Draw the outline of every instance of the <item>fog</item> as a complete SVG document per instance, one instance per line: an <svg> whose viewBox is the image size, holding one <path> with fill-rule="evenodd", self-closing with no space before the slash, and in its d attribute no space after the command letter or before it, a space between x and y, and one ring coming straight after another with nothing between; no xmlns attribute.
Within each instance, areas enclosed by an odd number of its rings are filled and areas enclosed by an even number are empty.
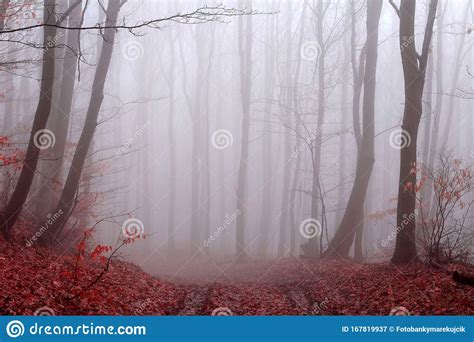
<svg viewBox="0 0 474 342"><path fill-rule="evenodd" d="M39 1L18 7L17 17L7 16L1 36L1 135L9 140L1 155L25 156L44 78L53 78L52 104L43 139L50 139L51 148L40 148L39 161L21 215L21 221L32 223L34 233L47 219L64 221L61 228L55 231L54 245L65 253L73 251L84 230L91 229L94 244L119 246L124 235L132 240L116 253L152 274L176 282L200 279L211 281L242 262L259 262L294 257L320 258L328 250L347 209L356 176L358 154L363 157L373 129L373 165L368 173L361 160L362 179L368 174L366 195L354 199L354 205L363 208L363 224L356 214L345 218L350 226L348 258L370 263L390 260L403 220L416 222L417 256L427 259L425 224L436 220L436 191L431 189L429 176L442 166L441 156L467 170L474 163L473 118L473 8L471 0L439 1L428 51L420 121L416 136L401 129L406 103L402 56L404 49L415 47L421 56L429 12L429 1L417 1L414 36L400 37L400 18L389 2L383 2L376 41L375 78L363 77L374 58L366 28L367 3L363 1L263 1L218 3L197 1L128 1L121 6L115 26L106 19L107 2L82 1L82 9L62 24L82 30L60 29L45 45L41 27L13 31L43 21L43 4ZM452 255L467 252L471 261L474 216L472 187L462 195L463 206L452 210L446 220L454 232L441 242L446 249L460 239ZM416 210L399 212L400 152L413 144L416 148L415 172L427 186L414 192L417 198ZM73 204L58 214L57 209L78 147L88 150L77 187L73 193ZM92 84L100 71L105 72L103 97L90 146L79 144L94 95L101 94ZM20 176L19 168L2 166L2 208L6 208ZM101 70L100 52L105 45L112 46L110 65ZM69 7L66 1L58 1L53 14L58 17ZM43 70L52 51L55 68L52 75ZM72 87L71 107L60 98ZM174 18L176 14L192 13L202 7L206 13ZM376 81L373 99L366 97L371 81ZM119 28L97 29L99 23ZM367 122L373 100L373 121ZM113 44L106 39L113 29ZM358 105L353 105L359 88Z"/></svg>

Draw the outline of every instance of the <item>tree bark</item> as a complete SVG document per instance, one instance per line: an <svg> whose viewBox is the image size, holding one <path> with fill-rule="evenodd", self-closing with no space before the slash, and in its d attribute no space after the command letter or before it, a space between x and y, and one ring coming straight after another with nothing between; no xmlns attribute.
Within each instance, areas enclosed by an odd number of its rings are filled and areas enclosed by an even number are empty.
<svg viewBox="0 0 474 342"><path fill-rule="evenodd" d="M418 129L422 113L422 99L429 48L431 40L437 5L437 0L431 0L427 23L425 30L421 56L417 53L415 45L414 24L416 2L411 0L401 0L399 13L400 19L400 32L399 39L405 88L405 103L402 126L402 134L408 137L409 142L400 146L400 177L398 187L397 220L397 233L395 250L391 262L395 264L406 264L416 260L417 255L416 246L416 220L407 218L413 217L416 204L416 186L417 182L416 171L416 158Z"/></svg>
<svg viewBox="0 0 474 342"><path fill-rule="evenodd" d="M374 147L374 131L376 76L378 53L378 29L383 0L373 0L367 3L367 20L366 25L367 35L364 82L363 111L363 129L360 146L358 154L355 179L347 207L341 223L329 245L327 251L323 254L326 256L348 258L350 249L353 243L355 234L359 229L361 232L364 220L364 204L375 158ZM357 258L361 258L362 233L358 239L359 250L356 254Z"/></svg>
<svg viewBox="0 0 474 342"><path fill-rule="evenodd" d="M48 126L55 135L56 139L55 145L51 147L51 160L47 161L43 161L44 165L44 170L40 173L44 176L39 188L39 193L41 193L42 200L37 202L36 211L37 217L43 218L54 209L55 191L56 184L60 183L62 176L65 152L73 98L77 64L79 49L80 30L67 30L67 39L65 43L67 47L62 62L61 79L59 88L55 89L59 94L56 108L52 110L48 122ZM81 19L81 7L80 5L73 8L70 14L68 22L68 27L79 27Z"/></svg>
<svg viewBox="0 0 474 342"><path fill-rule="evenodd" d="M24 163L16 185L5 211L2 215L2 220L0 228L3 235L6 239L10 239L10 233L18 218L25 203L33 181L39 158L40 150L38 146L36 134L45 129L47 121L51 111L55 69L54 63L55 53L55 49L48 48L44 51L42 59L43 61L41 75L41 80L39 100L35 114ZM52 24L55 23L54 9L55 5L55 0L45 0L43 13L45 22ZM57 31L55 26L44 26L43 41L44 45L50 39L54 39Z"/></svg>
<svg viewBox="0 0 474 342"><path fill-rule="evenodd" d="M240 66L240 90L242 107L241 140L241 144L240 161L238 174L237 193L237 211L241 214L236 217L236 256L238 260L245 259L245 239L246 213L245 211L247 198L248 168L249 133L250 127L250 112L251 82L252 66L251 62L252 54L252 16L246 16L245 34L244 36L243 18L239 16L239 38L238 42L239 46Z"/></svg>
<svg viewBox="0 0 474 342"><path fill-rule="evenodd" d="M83 129L76 148L65 184L58 204L55 211L65 213L47 230L47 238L50 238L57 234L66 223L71 213L78 188L83 168L97 125L97 120L104 96L104 88L107 75L111 60L116 33L116 29L112 28L104 29L104 39L92 87L91 96ZM108 4L107 13L107 23L110 27L116 25L118 14L125 1L112 1Z"/></svg>

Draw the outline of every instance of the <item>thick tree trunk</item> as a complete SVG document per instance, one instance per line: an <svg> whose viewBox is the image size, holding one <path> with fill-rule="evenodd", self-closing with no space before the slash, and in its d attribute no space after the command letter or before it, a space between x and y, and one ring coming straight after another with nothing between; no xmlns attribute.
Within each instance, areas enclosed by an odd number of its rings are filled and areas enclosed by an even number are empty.
<svg viewBox="0 0 474 342"><path fill-rule="evenodd" d="M417 182L416 171L416 158L418 129L422 113L422 100L426 68L437 4L437 0L431 1L423 43L422 54L418 55L415 45L414 24L416 2L411 0L402 0L399 11L400 21L400 33L399 38L405 87L405 104L401 134L407 138L408 143L402 145L400 151L400 177L398 187L397 222L397 231L395 251L391 261L395 264L405 264L416 260L417 255L416 246L416 219L406 219L414 217L416 202L416 186Z"/></svg>
<svg viewBox="0 0 474 342"><path fill-rule="evenodd" d="M360 229L361 233L364 220L364 204L375 158L374 147L374 131L376 74L378 54L378 29L383 0L373 0L368 3L366 28L367 32L366 52L364 82L363 111L363 129L360 146L358 154L355 179L347 208L341 223L324 255L344 258L348 258L350 249L352 245L356 231ZM358 241L358 251L355 252L357 258L361 258L362 234L359 232Z"/></svg>
<svg viewBox="0 0 474 342"><path fill-rule="evenodd" d="M37 166L39 157L40 150L38 142L42 132L45 128L51 110L55 69L54 63L55 49L48 48L43 52L43 59L39 100L34 119L23 166L15 188L3 214L0 229L5 238L9 239L11 230L17 220L29 193ZM55 16L53 16L55 4L55 0L45 0L44 7L44 20L52 25L55 21ZM44 26L43 40L44 44L55 37L57 31L55 26Z"/></svg>

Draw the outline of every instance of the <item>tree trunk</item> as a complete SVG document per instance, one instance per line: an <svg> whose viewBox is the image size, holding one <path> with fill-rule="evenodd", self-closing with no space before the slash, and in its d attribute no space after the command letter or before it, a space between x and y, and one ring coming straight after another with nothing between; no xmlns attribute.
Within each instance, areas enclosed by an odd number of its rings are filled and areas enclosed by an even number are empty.
<svg viewBox="0 0 474 342"><path fill-rule="evenodd" d="M371 0L367 6L367 20L366 24L367 34L365 66L364 81L363 112L363 129L360 146L358 154L355 179L347 207L341 223L329 245L328 250L325 252L325 256L332 256L344 258L348 258L350 249L352 245L356 231L360 231L357 241L358 248L354 251L359 260L362 256L362 230L364 219L364 204L375 158L374 147L374 131L376 76L378 53L378 29L383 0Z"/></svg>
<svg viewBox="0 0 474 342"><path fill-rule="evenodd" d="M24 205L31 187L38 162L41 145L37 143L41 142L42 132L45 128L51 110L52 102L52 91L54 83L55 66L54 65L55 49L48 48L43 54L43 61L41 75L40 95L33 123L23 166L15 188L9 201L6 209L2 216L2 220L0 229L4 237L9 239L11 231ZM55 0L45 0L43 13L46 21L51 24L55 23L55 16L50 14L54 12ZM55 37L57 32L56 26L44 26L43 40L44 44Z"/></svg>
<svg viewBox="0 0 474 342"><path fill-rule="evenodd" d="M250 118L251 77L252 69L251 59L252 55L252 16L246 16L245 35L244 37L243 17L239 17L239 45L240 67L240 90L242 106L242 126L240 162L239 167L237 189L237 211L241 214L236 217L236 257L241 260L245 258L245 238L246 214L245 209L246 209L248 174L248 160L249 140Z"/></svg>
<svg viewBox="0 0 474 342"><path fill-rule="evenodd" d="M44 169L41 173L44 177L42 180L39 190L41 194L42 200L37 202L36 211L37 217L42 219L54 209L55 191L56 184L61 182L67 138L75 83L79 46L80 30L67 30L67 39L65 43L68 47L65 52L62 62L61 79L59 88L56 90L59 94L56 108L52 110L48 122L48 126L55 135L56 139L55 145L51 147L51 160L47 161L43 161L44 165ZM79 4L71 11L68 22L68 27L79 27L81 19L81 7ZM58 66L58 60L56 65Z"/></svg>
<svg viewBox="0 0 474 342"><path fill-rule="evenodd" d="M292 34L291 30L292 22L292 10L291 1L289 1L287 6L286 37L287 42L285 66L285 85L282 89L283 101L285 108L282 112L283 112L284 117L281 119L285 125L284 130L284 153L283 164L282 197L280 211L279 234L279 239L277 255L282 256L285 252L285 248L287 244L288 220L289 196L289 188L291 168L289 161L291 154L291 140L290 129L292 122L291 117L292 113L291 109L292 105L291 96L291 54Z"/></svg>
<svg viewBox="0 0 474 342"><path fill-rule="evenodd" d="M422 100L426 68L437 4L437 0L431 1L422 49L422 54L418 55L415 45L414 24L416 2L411 0L402 0L399 11L400 21L400 32L399 39L405 87L405 103L401 133L406 139L407 143L402 143L400 151L400 177L398 187L397 222L397 231L395 251L391 261L395 264L406 264L416 260L417 255L416 246L416 220L410 218L414 216L416 201L416 186L417 182L416 171L416 158L418 129L422 113Z"/></svg>
<svg viewBox="0 0 474 342"><path fill-rule="evenodd" d="M116 31L114 28L104 29L104 38L98 63L94 78L89 105L83 129L75 151L66 181L62 192L61 197L55 212L63 212L60 218L48 229L47 234L49 238L60 231L66 223L68 218L71 213L78 188L85 160L97 126L97 120L98 116L104 96L104 87L112 55ZM107 24L115 27L119 11L125 1L111 1L108 6L107 11Z"/></svg>
<svg viewBox="0 0 474 342"><path fill-rule="evenodd" d="M174 232L175 218L176 178L176 164L175 139L174 135L175 99L174 79L175 75L175 44L174 39L169 38L170 62L168 80L168 87L169 91L168 102L168 134L169 144L168 148L169 154L169 181L168 188L169 196L168 219L168 235L167 244L169 249L173 250L175 247L175 237Z"/></svg>
<svg viewBox="0 0 474 342"><path fill-rule="evenodd" d="M270 17L267 29L267 44L265 44L265 65L264 88L265 99L264 112L264 126L263 124L264 135L262 143L262 196L260 220L260 228L261 234L259 242L259 251L261 255L266 256L268 251L269 242L270 220L272 211L273 185L272 179L273 175L272 168L272 157L271 148L273 142L271 128L272 112L273 105L275 61L274 30L275 22L274 17Z"/></svg>
<svg viewBox="0 0 474 342"><path fill-rule="evenodd" d="M312 166L313 172L311 194L311 218L314 220L318 220L319 214L319 202L321 201L320 184L320 172L321 150L324 118L325 114L325 55L326 53L324 43L323 27L324 15L326 8L329 4L321 0L319 0L317 4L316 17L317 22L316 23L317 28L316 39L320 49L318 64L318 99L316 136L312 145L311 152ZM305 255L312 257L320 257L320 248L317 237L314 237L308 240L308 244L306 249Z"/></svg>

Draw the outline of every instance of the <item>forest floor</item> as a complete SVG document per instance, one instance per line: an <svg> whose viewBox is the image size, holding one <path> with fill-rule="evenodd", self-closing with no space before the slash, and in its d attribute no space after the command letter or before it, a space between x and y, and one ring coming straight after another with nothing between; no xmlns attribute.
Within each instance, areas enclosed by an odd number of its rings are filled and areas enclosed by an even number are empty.
<svg viewBox="0 0 474 342"><path fill-rule="evenodd" d="M448 270L441 270L419 265L396 267L387 263L361 265L342 261L318 261L295 258L286 258L276 261L230 264L218 278L211 281L197 278L193 284L179 282L171 283L149 275L136 265L116 260L111 262L106 272L107 263L56 254L51 250L17 247L2 242L0 247L0 315L13 315L51 314L60 315L236 315L388 315L393 308L403 307L413 315L474 315L474 288L454 283ZM450 265L449 270L456 269L457 265Z"/></svg>

